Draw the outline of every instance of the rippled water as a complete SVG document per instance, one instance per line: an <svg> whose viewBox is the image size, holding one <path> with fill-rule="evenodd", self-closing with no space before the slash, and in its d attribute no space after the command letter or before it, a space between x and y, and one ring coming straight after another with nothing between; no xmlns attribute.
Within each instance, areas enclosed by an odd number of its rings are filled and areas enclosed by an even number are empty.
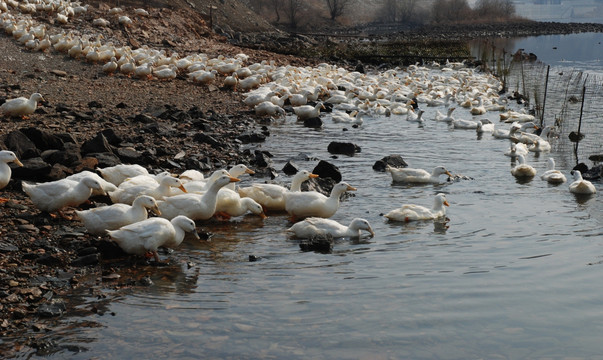
<svg viewBox="0 0 603 360"><path fill-rule="evenodd" d="M446 124L432 121L436 108L426 108L424 128L397 116L366 119L359 129L332 123L327 115L323 130L306 129L292 117L270 127L271 137L261 148L272 153L276 169L301 152L337 164L345 180L359 190L343 203L333 218L345 224L355 217L368 218L377 235L372 239L336 241L332 254L301 252L298 241L286 238L285 230L290 224L285 216L272 216L264 221L250 215L227 223L212 222L202 227L215 234L209 244L187 239L171 256L175 265L164 268L150 267L122 273L122 277L148 275L154 285L107 293L108 298L88 297L79 307L83 315L61 319L58 330L43 336L60 346L49 357L95 358L362 359L427 359L600 357L603 314L600 310L600 279L603 257L603 209L599 195L580 199L568 192L567 184L551 186L537 178L521 184L510 174L511 160L502 154L509 146L507 141L493 139L488 133L479 139L473 130L450 130ZM437 185L411 186L392 184L389 174L372 171L373 162L389 154L401 154L411 166L429 169L440 164L471 179ZM408 202L430 206L437 192L447 193L449 222L387 223L381 214ZM326 150L330 141L351 141L363 149L355 156L332 157ZM550 153L567 177L574 161L570 154ZM542 173L548 155L528 155L528 161ZM318 160L296 163L310 171ZM471 118L466 109L457 108L456 117ZM486 116L498 124L498 112ZM249 254L260 258L250 263ZM288 183L290 178L283 175L281 181ZM242 185L253 181L247 176ZM36 356L32 351L22 357Z"/></svg>

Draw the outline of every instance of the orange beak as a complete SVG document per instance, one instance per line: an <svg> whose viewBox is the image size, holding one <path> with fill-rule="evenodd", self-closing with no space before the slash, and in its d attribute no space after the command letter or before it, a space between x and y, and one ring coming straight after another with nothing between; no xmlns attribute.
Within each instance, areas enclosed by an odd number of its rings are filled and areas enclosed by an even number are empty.
<svg viewBox="0 0 603 360"><path fill-rule="evenodd" d="M318 178L319 176L319 175L311 173L309 176L309 178Z"/></svg>
<svg viewBox="0 0 603 360"><path fill-rule="evenodd" d="M187 191L184 186L185 185L179 185L181 186L177 187L185 193L187 193Z"/></svg>
<svg viewBox="0 0 603 360"><path fill-rule="evenodd" d="M356 191L357 189L357 188L350 186L348 186L346 190L349 191Z"/></svg>
<svg viewBox="0 0 603 360"><path fill-rule="evenodd" d="M449 204L447 200L446 200L442 203L446 206L449 206Z"/></svg>
<svg viewBox="0 0 603 360"><path fill-rule="evenodd" d="M230 182L237 182L241 180L237 178L236 178L231 176L230 178Z"/></svg>

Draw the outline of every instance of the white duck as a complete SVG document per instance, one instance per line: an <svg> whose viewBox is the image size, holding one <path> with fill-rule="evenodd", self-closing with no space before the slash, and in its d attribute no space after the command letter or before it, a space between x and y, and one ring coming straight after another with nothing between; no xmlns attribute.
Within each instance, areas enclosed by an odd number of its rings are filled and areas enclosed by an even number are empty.
<svg viewBox="0 0 603 360"><path fill-rule="evenodd" d="M447 109L447 114L445 115L438 110L436 110L436 112L435 121L451 123L454 119L452 116L453 111L457 108L454 107L451 107Z"/></svg>
<svg viewBox="0 0 603 360"><path fill-rule="evenodd" d="M101 175L104 179L118 187L125 179L134 177L140 175L149 175L148 170L141 166L136 164L119 164L111 167L99 168L97 170Z"/></svg>
<svg viewBox="0 0 603 360"><path fill-rule="evenodd" d="M162 218L171 219L179 215L184 215L194 220L206 220L212 217L216 211L218 192L221 188L232 182L240 180L227 175L223 175L213 182L209 188L203 195L192 193L172 196L157 202Z"/></svg>
<svg viewBox="0 0 603 360"><path fill-rule="evenodd" d="M109 192L114 191L118 188L111 183L105 180L97 174L90 171L82 171L80 172L66 177L66 179L77 181L85 177L91 177L97 180L102 186L102 190L93 189L92 196L100 196L104 195Z"/></svg>
<svg viewBox="0 0 603 360"><path fill-rule="evenodd" d="M431 209L418 205L410 204L406 204L399 208L391 211L384 215L387 219L394 221L402 221L406 222L411 221L426 220L430 220L445 216L446 214L446 210L444 206L449 206L444 193L440 193L435 196L433 208Z"/></svg>
<svg viewBox="0 0 603 360"><path fill-rule="evenodd" d="M512 158L516 158L519 154L524 156L528 154L529 153L528 149L526 145L522 143L518 143L518 144L511 143L510 148L503 154Z"/></svg>
<svg viewBox="0 0 603 360"><path fill-rule="evenodd" d="M478 123L477 121L462 119L456 119L451 122L454 128L457 129L470 129L468 130L477 129L478 127Z"/></svg>
<svg viewBox="0 0 603 360"><path fill-rule="evenodd" d="M225 187L219 190L217 203L215 212L219 214L224 218L227 219L231 217L238 217L250 212L261 217L262 219L267 218L261 205L251 198L245 197L242 198L238 193Z"/></svg>
<svg viewBox="0 0 603 360"><path fill-rule="evenodd" d="M360 218L356 218L352 220L349 226L345 226L333 220L316 217L312 217L296 223L286 231L298 238L310 238L316 236L330 235L334 238L361 238L361 230L367 230L372 237L374 236L374 232L368 221Z"/></svg>
<svg viewBox="0 0 603 360"><path fill-rule="evenodd" d="M161 200L170 195L171 188L177 188L186 193L186 190L179 179L169 176L164 176L158 184L150 182L127 187L118 187L118 189L109 193L111 200L115 203L131 204L138 195L149 195L157 200Z"/></svg>
<svg viewBox="0 0 603 360"><path fill-rule="evenodd" d="M549 158L547 161L547 170L541 175L541 179L546 181L551 184L560 184L566 182L566 176L558 170L555 169L555 162L553 158Z"/></svg>
<svg viewBox="0 0 603 360"><path fill-rule="evenodd" d="M19 166L23 166L23 164L19 161L14 152L6 150L2 150L0 153L0 190L7 186L11 178L12 171L8 163L12 162Z"/></svg>
<svg viewBox="0 0 603 360"><path fill-rule="evenodd" d="M394 168L387 165L386 171L390 173L394 182L417 183L431 183L436 184L440 182L439 176L446 174L450 177L454 176L444 167L440 166L435 167L431 174L425 170L421 169L413 168Z"/></svg>
<svg viewBox="0 0 603 360"><path fill-rule="evenodd" d="M147 219L148 215L147 209L158 215L160 215L155 199L147 195L142 195L137 197L131 205L123 204L115 204L108 206L103 206L82 211L76 211L76 214L84 224L89 233L94 234L103 234L107 230L114 230L127 225Z"/></svg>
<svg viewBox="0 0 603 360"><path fill-rule="evenodd" d="M487 110L486 110L484 106L482 97L481 96L477 98L479 103L478 104L477 106L471 107L470 112L473 115L481 115L485 114Z"/></svg>
<svg viewBox="0 0 603 360"><path fill-rule="evenodd" d="M194 221L184 216L179 216L169 221L162 218L151 218L128 225L116 230L112 230L106 231L109 235L120 247L125 252L129 254L144 256L151 254L154 258L156 262L159 262L157 251L159 247L175 248L181 244L185 236L185 232L190 232L199 240Z"/></svg>
<svg viewBox="0 0 603 360"><path fill-rule="evenodd" d="M530 145L537 141L547 141L549 135L552 129L551 127L547 126L542 131L540 135L524 132L515 133L511 140L515 142L521 142Z"/></svg>
<svg viewBox="0 0 603 360"><path fill-rule="evenodd" d="M300 218L315 217L329 218L335 214L339 207L340 197L345 191L355 191L355 188L344 182L340 182L334 186L329 197L315 191L299 192L288 192L285 196L285 209L290 216L292 221Z"/></svg>
<svg viewBox="0 0 603 360"><path fill-rule="evenodd" d="M91 195L93 190L102 190L102 185L96 179L89 177L85 177L77 181L66 179L43 183L33 184L25 182L22 183L23 190L31 199L34 205L41 210L50 213L59 210L59 214L65 216L61 213L61 209L68 206L77 206L85 202Z"/></svg>
<svg viewBox="0 0 603 360"><path fill-rule="evenodd" d="M595 194L596 190L595 186L589 181L583 179L580 170L571 170L571 174L575 180L569 185L569 190L571 193L584 195Z"/></svg>
<svg viewBox="0 0 603 360"><path fill-rule="evenodd" d="M490 122L485 122L488 120L478 120L477 123L476 133L478 134L482 134L485 132L492 132L496 129L494 124Z"/></svg>
<svg viewBox="0 0 603 360"><path fill-rule="evenodd" d="M264 101L254 107L255 113L256 115L261 116L285 115L285 110L281 107L279 105L275 105L273 102L269 101Z"/></svg>
<svg viewBox="0 0 603 360"><path fill-rule="evenodd" d="M533 145L528 148L529 151L536 152L550 152L551 150L551 145L548 141L544 140L536 140Z"/></svg>
<svg viewBox="0 0 603 360"><path fill-rule="evenodd" d="M22 97L7 100L4 104L0 105L0 115L10 117L25 117L34 113L37 107L38 101L44 101L43 96L39 93L33 93L29 99Z"/></svg>
<svg viewBox="0 0 603 360"><path fill-rule="evenodd" d="M311 118L319 117L320 113L320 109L325 109L325 108L322 102L318 102L315 106L308 105L296 106L298 107L293 107L293 109L298 118L298 120L303 120Z"/></svg>
<svg viewBox="0 0 603 360"><path fill-rule="evenodd" d="M518 164L514 167L511 170L512 175L516 177L517 178L531 178L535 176L536 174L536 170L530 165L526 163L524 155L519 154L517 157Z"/></svg>
<svg viewBox="0 0 603 360"><path fill-rule="evenodd" d="M295 192L301 191L301 184L308 179L317 177L319 176L306 170L301 170L294 175L289 189L283 186L275 184L267 184L255 183L248 187L240 188L238 189L240 196L251 198L263 206L265 210L274 211L285 211L285 194L290 191Z"/></svg>
<svg viewBox="0 0 603 360"><path fill-rule="evenodd" d="M184 184L184 188L190 193L195 193L202 194L207 191L212 184L219 178L222 176L230 176L234 177L228 171L224 169L220 169L215 171L211 174L209 178L200 180L189 181ZM176 191L172 194L179 195L178 191Z"/></svg>

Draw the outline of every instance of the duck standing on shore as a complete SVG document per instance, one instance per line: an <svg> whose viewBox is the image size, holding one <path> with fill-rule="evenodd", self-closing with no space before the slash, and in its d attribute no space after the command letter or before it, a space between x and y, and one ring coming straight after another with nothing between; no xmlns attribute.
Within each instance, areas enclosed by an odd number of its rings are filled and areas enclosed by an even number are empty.
<svg viewBox="0 0 603 360"><path fill-rule="evenodd" d="M33 93L29 99L24 97L20 97L8 100L0 106L0 115L8 117L20 117L25 118L29 115L33 114L37 107L38 101L44 101L43 96L39 93Z"/></svg>

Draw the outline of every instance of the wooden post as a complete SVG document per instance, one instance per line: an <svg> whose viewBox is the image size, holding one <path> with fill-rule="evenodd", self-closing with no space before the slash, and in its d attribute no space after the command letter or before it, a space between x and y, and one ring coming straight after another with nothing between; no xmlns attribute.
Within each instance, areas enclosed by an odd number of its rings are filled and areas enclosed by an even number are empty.
<svg viewBox="0 0 603 360"><path fill-rule="evenodd" d="M545 82L544 98L543 99L542 112L541 117L540 126L542 129L542 127L544 123L544 116L546 100L547 95L548 83L549 77L550 65L547 65L547 70Z"/></svg>
<svg viewBox="0 0 603 360"><path fill-rule="evenodd" d="M210 5L209 6L209 12L210 20L209 24L210 30L214 31L213 30L213 10L218 8L214 7L216 6Z"/></svg>
<svg viewBox="0 0 603 360"><path fill-rule="evenodd" d="M582 97L581 106L579 119L578 130L578 136L581 136L581 126L583 111L584 100L585 96L586 87L585 85L583 86Z"/></svg>

